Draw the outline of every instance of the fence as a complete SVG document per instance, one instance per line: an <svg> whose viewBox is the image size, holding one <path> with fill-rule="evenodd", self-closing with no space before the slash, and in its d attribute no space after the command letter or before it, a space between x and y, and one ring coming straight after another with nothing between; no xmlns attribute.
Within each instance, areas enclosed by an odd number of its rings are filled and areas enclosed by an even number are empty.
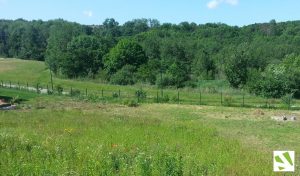
<svg viewBox="0 0 300 176"><path fill-rule="evenodd" d="M225 91L217 92L205 92L201 90L186 91L180 90L164 90L160 89L154 90L153 89L147 90L143 90L142 88L131 91L125 91L120 89L116 90L113 90L101 87L91 90L87 89L89 88L82 89L70 86L71 87L56 85L53 91L51 86L47 85L38 83L34 84L27 83L22 85L20 82L1 81L1 87L6 88L30 91L31 92L35 92L39 94L53 94L78 97L85 98L92 101L100 101L121 102L127 100L134 100L141 103L169 103L178 104L201 105L221 106L238 107L246 107L269 108L289 108L297 110L300 109L300 103L298 100L294 100L294 106L287 105L283 103L280 99L268 99L251 95L244 93L229 93Z"/></svg>

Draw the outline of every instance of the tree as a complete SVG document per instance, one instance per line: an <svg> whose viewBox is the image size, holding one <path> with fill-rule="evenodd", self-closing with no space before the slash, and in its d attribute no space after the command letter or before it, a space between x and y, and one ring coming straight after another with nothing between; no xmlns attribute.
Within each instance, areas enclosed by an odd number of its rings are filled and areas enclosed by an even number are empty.
<svg viewBox="0 0 300 176"><path fill-rule="evenodd" d="M202 78L206 80L211 80L215 79L216 70L217 70L214 60L210 57L210 54L206 51L204 50L202 51L196 55L196 57L194 61L194 65L192 65L193 73Z"/></svg>
<svg viewBox="0 0 300 176"><path fill-rule="evenodd" d="M244 49L244 45L243 45L239 47L239 48L233 56L227 61L225 69L225 73L229 82L232 87L237 88L238 88L245 85L247 83L248 75L248 60L245 48Z"/></svg>
<svg viewBox="0 0 300 176"><path fill-rule="evenodd" d="M286 73L286 68L282 65L269 65L265 71L261 73L254 74L249 78L248 85L250 92L254 93L261 96L271 98L279 98L289 93L291 93L292 89L291 88L291 82L287 76Z"/></svg>
<svg viewBox="0 0 300 176"><path fill-rule="evenodd" d="M299 94L300 86L300 57L294 54L292 54L285 57L281 63L277 64L270 64L266 69L266 70L260 73L256 73L255 75L251 74L248 82L248 86L250 91L259 95L266 97L280 98L286 95L293 94L295 98L299 98L300 92Z"/></svg>
<svg viewBox="0 0 300 176"><path fill-rule="evenodd" d="M124 66L127 65L131 65L137 68L141 65L146 63L147 62L147 58L143 49L137 42L127 39L123 39L113 48L109 52L104 59L104 66L109 75L111 75L115 73Z"/></svg>
<svg viewBox="0 0 300 176"><path fill-rule="evenodd" d="M121 33L120 29L119 24L116 20L112 18L110 18L106 19L103 23L104 31L103 30L103 35L108 37L111 38L118 37L122 34Z"/></svg>
<svg viewBox="0 0 300 176"><path fill-rule="evenodd" d="M53 72L57 74L61 72L62 62L66 59L67 47L68 43L72 40L73 37L78 36L81 34L83 34L83 30L80 25L79 25L75 23L71 23L61 20L55 20L57 21L53 21L53 25L51 25L50 30L50 35L48 39L48 43L46 53L46 57L45 61L48 66Z"/></svg>
<svg viewBox="0 0 300 176"><path fill-rule="evenodd" d="M66 58L62 61L62 70L63 74L68 76L69 78L84 77L89 76L94 77L94 75L98 72L101 67L102 69L102 58L107 52L107 47L104 43L99 41L96 37L82 35L84 36L79 36L72 39L72 41L68 44L67 49L67 54Z"/></svg>
<svg viewBox="0 0 300 176"><path fill-rule="evenodd" d="M171 79L174 81L170 81L174 84L171 86L182 87L183 87L185 82L189 80L190 80L191 64L190 65L191 60L188 56L187 51L184 44L175 42L172 40L168 40L164 45L164 46L161 57L164 58L162 65L163 66L167 67L162 69L164 70L166 69L165 73L167 73L167 75L171 75Z"/></svg>

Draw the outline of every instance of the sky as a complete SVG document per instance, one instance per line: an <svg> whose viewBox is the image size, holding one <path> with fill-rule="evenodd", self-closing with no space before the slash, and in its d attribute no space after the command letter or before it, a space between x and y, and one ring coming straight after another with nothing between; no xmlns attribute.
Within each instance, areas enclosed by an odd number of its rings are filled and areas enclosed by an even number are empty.
<svg viewBox="0 0 300 176"><path fill-rule="evenodd" d="M115 18L121 24L132 19L143 18L147 18L158 19L161 23L168 22L177 24L184 21L193 22L198 24L213 23L225 23L234 26L242 26L255 23L268 22L273 19L279 22L283 21L300 20L300 0L0 0L0 19L15 19L22 18L28 20L45 20L61 18L66 20L83 24L101 24L107 18Z"/></svg>

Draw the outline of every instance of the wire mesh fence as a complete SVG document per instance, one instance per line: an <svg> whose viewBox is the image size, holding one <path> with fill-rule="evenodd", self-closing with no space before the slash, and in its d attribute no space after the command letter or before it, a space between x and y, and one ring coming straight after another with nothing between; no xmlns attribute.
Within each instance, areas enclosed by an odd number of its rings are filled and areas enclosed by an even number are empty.
<svg viewBox="0 0 300 176"><path fill-rule="evenodd" d="M240 107L272 108L277 108L281 109L285 108L299 110L300 108L300 104L299 100L293 100L293 105L285 105L281 99L272 99L255 96L244 92L234 93L226 91L214 92L206 92L202 90L196 90L196 89L188 91L180 90L147 89L147 90L140 88L141 89L129 90L115 89L113 90L106 87L101 87L90 90L87 88L81 88L74 86L49 85L40 83L24 83L8 81L1 81L1 87L6 88L34 92L38 94L58 95L84 98L93 101L99 101L101 100L117 102L122 102L126 100L133 100L142 103L166 103L179 104L200 105L217 106Z"/></svg>

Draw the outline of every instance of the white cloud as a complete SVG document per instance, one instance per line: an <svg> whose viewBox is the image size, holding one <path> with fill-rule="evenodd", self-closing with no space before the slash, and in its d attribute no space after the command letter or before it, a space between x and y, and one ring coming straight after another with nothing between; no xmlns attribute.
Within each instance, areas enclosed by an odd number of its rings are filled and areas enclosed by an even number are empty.
<svg viewBox="0 0 300 176"><path fill-rule="evenodd" d="M225 3L233 6L238 5L239 1L240 0L212 0L207 3L207 7L210 9L214 9L216 8L223 3Z"/></svg>
<svg viewBox="0 0 300 176"><path fill-rule="evenodd" d="M212 1L208 2L207 6L209 9L213 9L219 6L220 2L221 3L223 2L220 0L210 0Z"/></svg>
<svg viewBox="0 0 300 176"><path fill-rule="evenodd" d="M83 15L88 17L92 17L93 15L93 11L89 10L87 11L83 11Z"/></svg>
<svg viewBox="0 0 300 176"><path fill-rule="evenodd" d="M239 1L240 0L225 0L225 2L231 5L238 5Z"/></svg>

